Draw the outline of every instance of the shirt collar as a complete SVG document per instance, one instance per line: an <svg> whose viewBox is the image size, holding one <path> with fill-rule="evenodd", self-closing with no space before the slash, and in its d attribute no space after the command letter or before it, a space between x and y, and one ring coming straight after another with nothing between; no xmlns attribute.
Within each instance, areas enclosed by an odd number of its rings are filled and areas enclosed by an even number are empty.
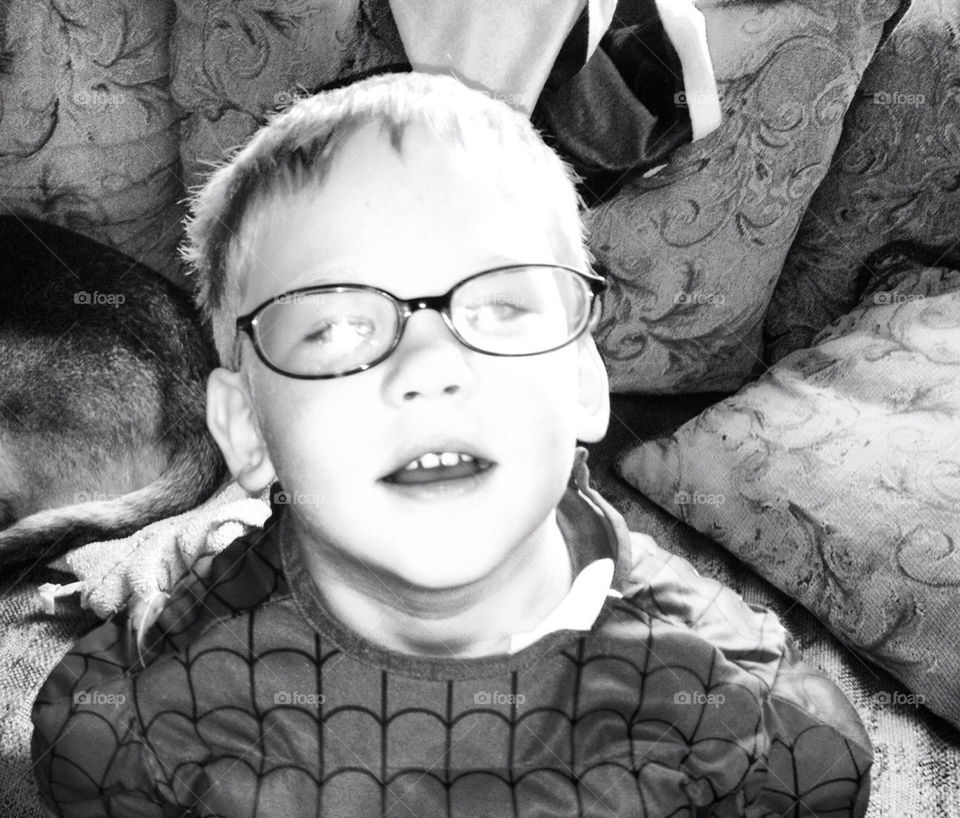
<svg viewBox="0 0 960 818"><path fill-rule="evenodd" d="M585 631L591 629L608 596L622 596L616 588L619 579L629 567L630 556L629 531L622 516L589 485L589 471L586 464L587 454L585 449L578 447L568 489L558 508L558 522L568 546L574 568L575 578L568 593L553 610L538 626L529 631L512 635L509 649L512 654L551 632L563 630Z"/></svg>

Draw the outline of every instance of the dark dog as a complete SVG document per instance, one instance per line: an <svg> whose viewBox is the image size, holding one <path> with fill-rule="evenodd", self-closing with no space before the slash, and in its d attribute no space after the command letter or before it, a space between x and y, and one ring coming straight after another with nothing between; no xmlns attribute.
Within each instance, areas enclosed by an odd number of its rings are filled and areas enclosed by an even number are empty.
<svg viewBox="0 0 960 818"><path fill-rule="evenodd" d="M189 509L208 497L222 480L223 461L205 425L205 381L216 360L188 298L157 273L90 239L33 219L0 216L0 565L46 562L81 544L127 535L153 521Z"/></svg>

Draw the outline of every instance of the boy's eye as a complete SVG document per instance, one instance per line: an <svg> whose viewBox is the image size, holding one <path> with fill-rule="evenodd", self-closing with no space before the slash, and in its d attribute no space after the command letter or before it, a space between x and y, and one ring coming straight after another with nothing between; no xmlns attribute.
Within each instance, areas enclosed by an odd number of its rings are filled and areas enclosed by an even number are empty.
<svg viewBox="0 0 960 818"><path fill-rule="evenodd" d="M363 316L339 316L335 318L327 318L316 323L303 337L302 342L308 344L320 344L338 347L351 347L369 340L375 335L376 327L373 321Z"/></svg>
<svg viewBox="0 0 960 818"><path fill-rule="evenodd" d="M465 307L464 312L467 319L474 324L489 322L507 322L521 318L534 312L518 300L514 301L504 300L492 300L488 302L472 304Z"/></svg>

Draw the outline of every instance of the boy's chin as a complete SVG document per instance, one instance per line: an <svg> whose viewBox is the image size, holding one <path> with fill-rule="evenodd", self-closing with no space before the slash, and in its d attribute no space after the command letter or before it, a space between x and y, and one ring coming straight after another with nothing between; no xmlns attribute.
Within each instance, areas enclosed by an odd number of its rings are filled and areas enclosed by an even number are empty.
<svg viewBox="0 0 960 818"><path fill-rule="evenodd" d="M466 550L454 537L441 549L420 549L416 563L408 561L401 565L392 565L386 567L399 581L401 587L406 586L410 591L439 594L463 591L477 585L494 576L505 567L509 559L509 553L486 553L481 556L478 546L467 546Z"/></svg>

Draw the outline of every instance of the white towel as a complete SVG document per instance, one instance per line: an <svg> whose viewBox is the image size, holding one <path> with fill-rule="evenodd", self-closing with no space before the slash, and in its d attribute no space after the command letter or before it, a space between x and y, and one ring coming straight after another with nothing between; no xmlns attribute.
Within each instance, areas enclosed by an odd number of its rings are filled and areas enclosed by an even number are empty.
<svg viewBox="0 0 960 818"><path fill-rule="evenodd" d="M125 538L88 544L72 551L50 564L55 568L74 574L79 582L63 586L48 584L40 587L39 592L46 611L53 614L54 599L79 591L81 606L92 610L103 619L130 605L135 626L143 624L143 618L159 611L169 589L199 558L216 554L238 537L263 524L270 515L269 490L260 497L251 497L232 480L202 505L180 515L158 521Z"/></svg>

